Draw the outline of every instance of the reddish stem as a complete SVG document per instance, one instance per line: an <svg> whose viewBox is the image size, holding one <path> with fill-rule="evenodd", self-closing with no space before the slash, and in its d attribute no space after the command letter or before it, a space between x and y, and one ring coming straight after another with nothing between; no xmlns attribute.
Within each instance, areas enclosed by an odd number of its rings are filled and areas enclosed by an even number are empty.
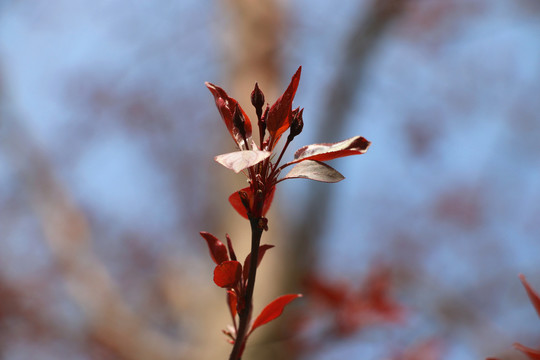
<svg viewBox="0 0 540 360"><path fill-rule="evenodd" d="M278 168L278 166L284 154L287 149L289 144L290 144L291 140L288 138L279 156L277 161L275 162L273 167L272 167L269 179L274 179L278 174L278 173L281 169L282 168Z"/></svg>
<svg viewBox="0 0 540 360"><path fill-rule="evenodd" d="M229 360L240 360L247 338L253 306L252 301L255 283L258 258L259 248L263 230L259 224L260 217L256 217L250 216L249 220L251 225L252 235L250 267L244 299L245 306L239 313L239 325L235 341Z"/></svg>

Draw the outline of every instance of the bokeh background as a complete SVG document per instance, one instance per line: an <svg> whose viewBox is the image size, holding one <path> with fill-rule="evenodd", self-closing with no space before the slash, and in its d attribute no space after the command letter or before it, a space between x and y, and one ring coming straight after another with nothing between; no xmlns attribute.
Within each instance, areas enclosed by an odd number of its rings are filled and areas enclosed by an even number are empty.
<svg viewBox="0 0 540 360"><path fill-rule="evenodd" d="M304 68L294 105L304 107L305 130L293 143L296 147L362 135L374 143L365 155L337 160L331 163L348 178L339 184L322 184L299 180L280 183L265 241L277 246L267 253L255 294L258 308L285 291L308 293L266 332L253 336L245 357L251 359L479 359L494 355L502 359L524 359L510 345L515 341L539 347L539 321L517 278L524 272L533 286L540 287L540 3L535 0L375 0L347 1L293 0L154 1L0 0L0 359L225 359L230 348L220 331L229 321L222 291L212 283L212 263L198 231L209 231L223 238L226 231L244 255L248 224L227 205L227 197L245 182L213 161L213 156L234 150L204 81L220 84L253 116L248 96L256 80L271 103L278 97L299 65ZM403 319L353 328L345 333L332 331L331 309L313 307L304 281L307 275L346 289L358 288L373 269L381 267L390 274L389 294L405 309ZM312 319L301 327L296 312Z"/></svg>

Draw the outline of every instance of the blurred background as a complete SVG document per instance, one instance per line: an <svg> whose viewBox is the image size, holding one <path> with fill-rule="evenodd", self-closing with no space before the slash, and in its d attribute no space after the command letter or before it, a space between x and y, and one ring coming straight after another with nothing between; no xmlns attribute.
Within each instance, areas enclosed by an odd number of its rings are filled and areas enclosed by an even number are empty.
<svg viewBox="0 0 540 360"><path fill-rule="evenodd" d="M221 85L254 118L248 97L256 80L272 104L301 64L303 71L294 106L304 107L304 132L296 139L285 157L292 158L294 149L314 142L334 142L360 134L374 143L366 154L331 162L348 179L335 185L296 180L280 183L263 242L276 245L264 258L255 293L257 309L284 292L304 292L306 296L285 311L278 321L250 339L245 359L479 359L494 355L502 359L524 359L511 345L515 340L532 347L540 347L539 321L519 281L517 273L524 273L535 288L540 289L540 4L535 0L370 0L354 1L286 0L161 1L0 0L0 359L49 359L225 359L231 349L221 331L230 321L223 291L212 283L213 265L199 231L210 231L222 239L228 231L241 258L246 254L248 224L227 204L227 196L244 185L246 181L212 161L215 155L235 150L204 81Z"/></svg>

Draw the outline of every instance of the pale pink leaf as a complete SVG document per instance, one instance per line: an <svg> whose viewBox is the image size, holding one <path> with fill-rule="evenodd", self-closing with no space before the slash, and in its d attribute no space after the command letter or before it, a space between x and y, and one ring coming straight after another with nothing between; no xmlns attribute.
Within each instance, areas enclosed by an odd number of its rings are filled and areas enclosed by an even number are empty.
<svg viewBox="0 0 540 360"><path fill-rule="evenodd" d="M262 161L269 157L272 153L268 151L254 150L245 150L243 151L238 151L225 154L219 155L215 157L215 161L221 164L227 168L232 170L237 173Z"/></svg>
<svg viewBox="0 0 540 360"><path fill-rule="evenodd" d="M314 144L305 146L296 151L293 161L288 164L291 164L306 160L310 160L325 161L346 156L361 154L365 153L371 144L372 143L360 136L355 136L355 137L335 143L330 143Z"/></svg>
<svg viewBox="0 0 540 360"><path fill-rule="evenodd" d="M322 182L333 183L338 182L344 179L344 176L336 170L330 166L321 162L313 160L306 160L299 163L293 167L290 171L283 179L301 178L313 180Z"/></svg>

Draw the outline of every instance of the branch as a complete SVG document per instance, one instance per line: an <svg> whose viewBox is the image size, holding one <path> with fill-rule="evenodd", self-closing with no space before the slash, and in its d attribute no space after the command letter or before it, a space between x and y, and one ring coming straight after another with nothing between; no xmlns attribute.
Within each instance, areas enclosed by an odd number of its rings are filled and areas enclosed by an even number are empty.
<svg viewBox="0 0 540 360"><path fill-rule="evenodd" d="M78 209L52 172L50 166L21 127L11 121L9 149L28 187L28 191L36 213L41 222L47 243L54 258L64 275L68 292L84 313L93 337L117 353L123 358L133 360L153 359L160 360L179 360L183 351L177 340L171 339L147 326L125 303L117 291L107 270L91 250L92 235L84 214Z"/></svg>
<svg viewBox="0 0 540 360"><path fill-rule="evenodd" d="M328 96L320 118L317 138L325 138L325 140L332 141L341 137L346 125L347 115L351 108L356 97L362 86L366 66L377 45L392 22L405 12L405 7L415 0L373 0L370 9L366 12L360 5L357 26L352 28L343 50L344 55L333 80L327 92ZM325 225L332 199L331 195L335 188L328 186L316 188L316 184L310 183L308 192L313 195L308 197L303 217L293 225L291 240L292 248L290 252L295 261L287 261L297 267L287 272L295 275L288 278L290 282L288 287L296 289L301 279L316 263L317 242Z"/></svg>

